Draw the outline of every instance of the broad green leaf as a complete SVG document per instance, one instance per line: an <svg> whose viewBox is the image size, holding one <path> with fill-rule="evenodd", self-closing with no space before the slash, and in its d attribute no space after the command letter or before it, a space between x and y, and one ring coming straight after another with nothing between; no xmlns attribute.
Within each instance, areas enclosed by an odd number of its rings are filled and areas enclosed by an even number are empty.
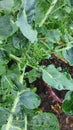
<svg viewBox="0 0 73 130"><path fill-rule="evenodd" d="M6 108L4 108L0 107L0 128L1 126L1 125L5 124L9 115L8 109Z"/></svg>
<svg viewBox="0 0 73 130"><path fill-rule="evenodd" d="M1 0L0 3L0 10L9 9L11 9L12 8L14 4L14 0Z"/></svg>
<svg viewBox="0 0 73 130"><path fill-rule="evenodd" d="M0 62L0 76L6 72L6 66Z"/></svg>
<svg viewBox="0 0 73 130"><path fill-rule="evenodd" d="M73 90L73 80L72 79L68 79L68 78L65 74L58 71L53 65L50 65L44 69L42 69L42 77L45 82L52 87L59 90Z"/></svg>
<svg viewBox="0 0 73 130"><path fill-rule="evenodd" d="M69 63L71 65L73 65L73 46L72 48L68 50L64 50L62 53L64 57Z"/></svg>
<svg viewBox="0 0 73 130"><path fill-rule="evenodd" d="M23 85L19 82L17 75L13 74L11 76L12 83L13 82L16 87L17 90L22 90L23 89Z"/></svg>
<svg viewBox="0 0 73 130"><path fill-rule="evenodd" d="M18 120L13 120L12 125L12 126L16 126L17 127L22 129L20 130L24 130L25 124L25 120L24 122L25 118L25 114L26 115L24 110L22 117L22 119L20 119L21 117L21 112L17 114Z"/></svg>
<svg viewBox="0 0 73 130"><path fill-rule="evenodd" d="M33 117L30 123L32 124L31 127L31 129L29 130L60 130L58 121L55 115L51 113L49 113L43 112L45 113L41 113Z"/></svg>
<svg viewBox="0 0 73 130"><path fill-rule="evenodd" d="M28 22L30 23L34 20L35 12L35 8L38 1L39 0L29 0L31 1L27 0L22 0L22 6L25 10L27 15Z"/></svg>
<svg viewBox="0 0 73 130"><path fill-rule="evenodd" d="M12 12L10 11L14 12L20 9L21 7L21 0L1 0L0 3L0 10L7 11Z"/></svg>
<svg viewBox="0 0 73 130"><path fill-rule="evenodd" d="M1 79L1 84L0 91L0 95L2 95L2 101L3 101L7 102L8 100L8 102L7 107L8 105L9 104L11 103L8 103L12 101L11 97L12 99L13 97L12 91L13 87L10 80L9 81L9 77L7 75L3 75ZM4 91L5 89L5 93Z"/></svg>
<svg viewBox="0 0 73 130"><path fill-rule="evenodd" d="M20 104L24 106L29 109L33 109L37 108L40 104L40 100L39 96L34 93L35 92L30 91L27 91L23 92L20 96Z"/></svg>
<svg viewBox="0 0 73 130"><path fill-rule="evenodd" d="M53 30L48 30L46 36L47 42L50 43L56 43L60 41L61 33L59 29L51 29Z"/></svg>
<svg viewBox="0 0 73 130"><path fill-rule="evenodd" d="M0 50L0 62L4 64L7 64L9 61L7 55L5 51Z"/></svg>
<svg viewBox="0 0 73 130"><path fill-rule="evenodd" d="M73 115L73 91L68 91L65 96L64 101L63 99L62 109L65 113Z"/></svg>
<svg viewBox="0 0 73 130"><path fill-rule="evenodd" d="M16 65L12 66L9 70L7 69L6 68L6 72L2 75L0 83L0 95L2 95L2 101L4 101L3 105L4 103L4 106L8 106L7 107L12 105L10 104L12 104L14 99L16 95L17 94L13 92L16 92L13 90L19 90L16 88L18 87L14 85L16 84L13 84L12 80L11 82L11 77L15 74L19 80L19 78L20 74L18 69ZM3 71L2 70L2 72L3 72ZM18 85L19 85L19 84L18 83Z"/></svg>
<svg viewBox="0 0 73 130"><path fill-rule="evenodd" d="M23 130L21 128L14 126L10 125L10 128L7 130ZM6 130L7 126L6 128L6 125L3 125L1 130Z"/></svg>
<svg viewBox="0 0 73 130"><path fill-rule="evenodd" d="M0 16L0 39L3 40L1 39L6 39L7 38L11 35L16 31L17 31L17 28L15 24L14 24L10 15L3 15L5 16Z"/></svg>
<svg viewBox="0 0 73 130"><path fill-rule="evenodd" d="M46 2L45 0L40 1L42 0L38 0L38 3L35 9L36 10L35 13L35 23L37 27L43 18L44 18L45 14L47 11L50 5L50 2Z"/></svg>
<svg viewBox="0 0 73 130"><path fill-rule="evenodd" d="M19 15L16 23L17 23L17 25L20 29L23 34L27 39L33 43L33 42L37 40L37 31L32 29L31 25L29 24L28 23L26 14L24 10L23 10L21 14Z"/></svg>
<svg viewBox="0 0 73 130"><path fill-rule="evenodd" d="M29 0L31 1L27 0L22 0L22 6L25 10L27 15L28 22L30 23L34 20L35 12L35 8L38 1L39 0Z"/></svg>
<svg viewBox="0 0 73 130"><path fill-rule="evenodd" d="M24 37L21 33L17 33L19 34L13 36L12 38L12 42L14 47L19 50L25 47L26 47L27 43L26 44L26 39Z"/></svg>
<svg viewBox="0 0 73 130"><path fill-rule="evenodd" d="M24 9L25 7L26 12L31 11L33 9L34 9L36 2L36 0L29 0L31 1L27 0L22 0L22 5Z"/></svg>

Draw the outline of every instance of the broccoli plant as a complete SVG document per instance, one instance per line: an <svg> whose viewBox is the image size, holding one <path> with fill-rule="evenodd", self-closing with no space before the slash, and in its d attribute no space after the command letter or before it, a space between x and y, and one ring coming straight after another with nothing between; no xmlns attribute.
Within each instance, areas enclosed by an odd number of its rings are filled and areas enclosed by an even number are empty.
<svg viewBox="0 0 73 130"><path fill-rule="evenodd" d="M39 107L41 103L41 100L34 90L34 87L32 90L28 85L26 79L28 79L29 83L31 83L37 79L35 78L42 77L43 81L47 84L49 97L50 96L52 96L54 101L57 101L62 103L61 99L54 93L52 88L53 88L60 91L63 90L67 90L69 91L66 96L64 100L62 105L64 112L68 113L69 114L73 114L72 108L73 106L72 105L68 105L67 109L66 107L66 103L71 104L72 102L73 96L72 90L73 92L73 80L69 74L69 76L61 70L57 68L52 64L47 66L45 65L41 65L40 63L42 60L49 59L51 56L56 54L58 58L62 58L66 61L71 65L73 64L72 60L73 40L73 21L72 23L73 6L72 1L66 0L38 0L40 1L32 0L0 0L0 116L0 129L3 130L38 130L36 129L43 130L51 130L53 129L58 130L60 129L58 121L55 115L51 113L47 112L41 112L39 111Z"/></svg>

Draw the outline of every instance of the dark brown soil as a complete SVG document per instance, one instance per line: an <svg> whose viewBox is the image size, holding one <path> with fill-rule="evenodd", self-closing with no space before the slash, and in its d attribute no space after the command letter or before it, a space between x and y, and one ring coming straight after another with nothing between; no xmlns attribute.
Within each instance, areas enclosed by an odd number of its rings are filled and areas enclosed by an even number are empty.
<svg viewBox="0 0 73 130"><path fill-rule="evenodd" d="M37 79L35 82L30 85L30 87L36 86L37 88L37 92L40 97L41 97L41 101L42 101L40 106L40 110L41 109L45 112L50 112L54 113L57 117L59 121L60 126L60 130L73 130L73 116L66 115L62 110L61 107L61 103L60 103L56 101L52 101L54 100L50 97L48 96L50 95L46 94L47 88L46 86L45 88L42 79ZM54 56L49 59L51 60L46 60L41 62L40 64L45 65L46 65L46 66L50 64L54 64L56 68L57 67L62 67L62 71L68 70L68 71L71 75L72 79L73 77L73 67L63 61L59 59L56 59L58 58ZM67 91L60 91L53 89L54 91L58 96L58 97L63 99Z"/></svg>

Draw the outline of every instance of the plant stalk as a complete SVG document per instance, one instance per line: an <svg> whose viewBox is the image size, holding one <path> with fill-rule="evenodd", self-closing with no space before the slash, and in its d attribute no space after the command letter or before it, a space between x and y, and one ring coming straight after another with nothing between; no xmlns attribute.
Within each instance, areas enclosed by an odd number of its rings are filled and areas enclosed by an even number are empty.
<svg viewBox="0 0 73 130"><path fill-rule="evenodd" d="M19 93L18 91L17 96L14 102L12 109L11 108L11 113L8 119L8 122L6 126L6 130L10 130L13 119L13 115L16 109L17 105L19 101Z"/></svg>
<svg viewBox="0 0 73 130"><path fill-rule="evenodd" d="M25 126L24 130L27 130L27 115L25 115Z"/></svg>
<svg viewBox="0 0 73 130"><path fill-rule="evenodd" d="M39 26L40 27L44 24L48 16L51 12L56 4L58 0L53 0L52 4L51 5L45 15L45 16L40 23Z"/></svg>
<svg viewBox="0 0 73 130"><path fill-rule="evenodd" d="M8 56L18 62L20 62L20 58L19 58L16 56L12 54L11 54Z"/></svg>

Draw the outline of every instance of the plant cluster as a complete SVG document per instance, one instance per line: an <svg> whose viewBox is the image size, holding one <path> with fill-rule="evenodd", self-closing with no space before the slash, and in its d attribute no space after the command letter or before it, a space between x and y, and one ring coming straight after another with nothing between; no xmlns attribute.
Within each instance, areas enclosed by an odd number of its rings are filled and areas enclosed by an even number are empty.
<svg viewBox="0 0 73 130"><path fill-rule="evenodd" d="M73 11L73 4L72 0L29 0L0 0L0 129L3 130L54 130L60 130L58 121L56 117L53 113L45 112L40 111L39 108L41 101L40 97L36 94L35 88L31 89L27 84L26 79L28 79L30 84L31 83L37 79L38 77L42 77L43 81L47 84L48 88L50 86L60 91L61 90L69 90L66 94L65 98L62 103L62 108L65 113L73 115L73 80L68 72L63 72L61 68L57 68L52 64L47 66L47 67L44 65L40 65L40 62L45 59L49 59L52 55L56 54L58 58L62 58L72 66L73 64L73 15L72 17ZM28 71L25 70L29 70L26 68L32 68Z"/></svg>

